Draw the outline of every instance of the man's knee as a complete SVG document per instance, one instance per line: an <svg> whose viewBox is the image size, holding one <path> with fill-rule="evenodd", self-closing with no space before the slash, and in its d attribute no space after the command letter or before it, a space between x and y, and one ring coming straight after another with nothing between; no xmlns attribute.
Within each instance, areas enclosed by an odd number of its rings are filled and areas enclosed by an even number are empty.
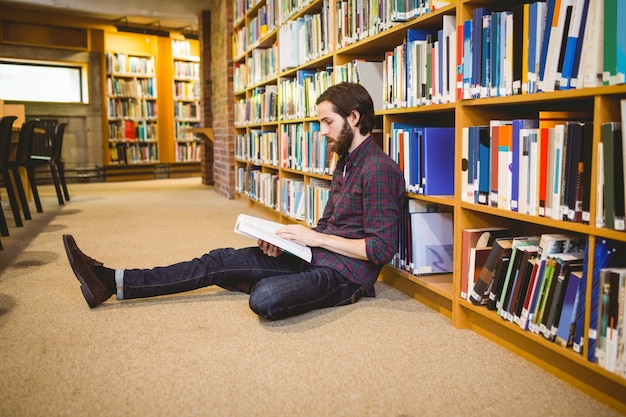
<svg viewBox="0 0 626 417"><path fill-rule="evenodd" d="M259 283L254 287L250 293L249 304L250 309L262 318L269 320L276 320L280 319L279 313L275 311L276 297L271 289Z"/></svg>

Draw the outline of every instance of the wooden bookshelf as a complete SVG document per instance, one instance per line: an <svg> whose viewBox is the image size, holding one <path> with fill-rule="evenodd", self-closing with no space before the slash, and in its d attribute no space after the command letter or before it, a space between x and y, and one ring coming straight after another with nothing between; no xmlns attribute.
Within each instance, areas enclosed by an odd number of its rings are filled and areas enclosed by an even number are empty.
<svg viewBox="0 0 626 417"><path fill-rule="evenodd" d="M196 176L200 174L200 149L202 141L195 129L200 129L201 115L201 97L199 46L199 41L153 36L105 32L104 40L107 68L105 85L107 113L104 160L107 181L160 178L164 175L183 176ZM119 59L141 63L149 72L120 71L109 66L117 64ZM133 92L120 94L112 88L118 85ZM119 165L128 166L123 169L114 169ZM152 165L164 169L151 169ZM129 132L125 131L124 126L129 126Z"/></svg>
<svg viewBox="0 0 626 417"><path fill-rule="evenodd" d="M327 3L315 0L295 10L276 10L274 20L263 27L258 21L265 22L268 2L260 0L246 10L246 2L235 0L233 51L235 80L235 125L238 146L236 155L237 197L284 222L303 222L283 210L281 198L283 181L301 181L305 187L313 186L318 179L331 180L329 175L286 163L283 153L257 156L256 149L282 149L284 138L303 137L315 130L315 116L305 107L296 109L288 101L291 83L312 70L317 76L315 85L321 87L328 68L344 65L356 59L382 61L386 53L405 41L407 29L439 30L452 15L457 28L471 18L474 8L485 7L500 11L508 11L530 1L470 0L454 0L436 10L374 30L350 39L340 39L341 28L337 26L337 0ZM488 124L490 120L536 117L540 110L583 110L591 114L594 125L594 147L591 189L591 219L595 218L597 145L601 140L600 124L620 120L619 102L626 97L626 84L560 91L471 99L456 99L452 101L406 108L385 108L377 112L377 126L383 135L388 134L392 122L405 121L455 127L455 193L451 196L430 197L409 193L407 197L434 204L454 214L454 270L451 275L415 276L391 266L384 267L380 278L451 319L452 326L471 329L560 377L580 389L621 412L626 413L626 379L607 371L584 356L506 321L484 307L476 306L460 297L462 230L469 228L503 226L524 235L530 233L570 232L590 237L591 253L595 237L626 243L626 233L595 226L530 215L463 201L461 194L462 151L461 142L463 128ZM283 44L286 27L295 21L328 12L329 43L305 59L285 68L279 64L282 54L291 52ZM254 60L273 53L276 66L257 68ZM264 112L273 97L278 101L278 113ZM585 292L587 313L591 304L591 284ZM271 195L258 196L259 189ZM584 328L589 329L588 312ZM318 39L325 39L323 34L316 34ZM285 114L281 106L291 110ZM589 336L585 334L585 347Z"/></svg>
<svg viewBox="0 0 626 417"><path fill-rule="evenodd" d="M201 104L200 99L201 95L200 72L199 44L197 41L181 40L173 39L172 45L174 121L175 162L198 162L200 158L200 150L201 142L194 130L200 127L201 119Z"/></svg>
<svg viewBox="0 0 626 417"><path fill-rule="evenodd" d="M156 56L158 52L156 42L142 42L141 37L130 37L117 34L108 34L106 40L106 85L108 130L107 137L108 158L106 160L106 165L132 165L159 162L160 157L159 152L158 97L158 86Z"/></svg>

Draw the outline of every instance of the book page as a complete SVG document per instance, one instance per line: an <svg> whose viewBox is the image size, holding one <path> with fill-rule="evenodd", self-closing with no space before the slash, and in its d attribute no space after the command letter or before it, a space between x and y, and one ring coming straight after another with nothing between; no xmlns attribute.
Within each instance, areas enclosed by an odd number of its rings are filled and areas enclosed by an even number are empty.
<svg viewBox="0 0 626 417"><path fill-rule="evenodd" d="M285 251L301 258L308 262L312 259L311 249L307 246L281 237L274 232L284 226L283 224L244 214L240 214L238 218L234 229L235 233L255 239L261 239L278 247Z"/></svg>

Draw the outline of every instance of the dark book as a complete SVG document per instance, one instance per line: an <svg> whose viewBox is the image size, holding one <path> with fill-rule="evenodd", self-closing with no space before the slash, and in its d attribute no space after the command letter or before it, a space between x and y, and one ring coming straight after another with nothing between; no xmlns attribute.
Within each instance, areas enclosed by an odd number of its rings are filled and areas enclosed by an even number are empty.
<svg viewBox="0 0 626 417"><path fill-rule="evenodd" d="M593 143L593 122L586 122L583 127L581 154L580 160L582 165L581 184L580 198L581 212L581 221L585 224L590 224L591 185L592 167ZM578 203L578 189L577 191L577 205Z"/></svg>
<svg viewBox="0 0 626 417"><path fill-rule="evenodd" d="M497 313L504 318L508 318L505 312L505 306L508 306L508 301L511 294L512 288L519 266L520 260L522 256L521 247L529 245L539 245L539 237L533 236L535 237L522 236L513 238L511 257L507 270L504 276L504 280L500 294L500 295L496 302Z"/></svg>
<svg viewBox="0 0 626 417"><path fill-rule="evenodd" d="M492 281L489 288L489 297L487 302L487 306L488 310L496 310L496 301L498 300L501 293L505 275L510 261L510 257L503 257L499 259L493 275Z"/></svg>
<svg viewBox="0 0 626 417"><path fill-rule="evenodd" d="M581 175L581 157L583 128L584 124L579 122L565 122L566 129L567 147L565 166L564 202L565 204L563 217L570 221L581 221L582 217L582 208L580 205L577 211L577 190L583 185L579 183L579 172Z"/></svg>
<svg viewBox="0 0 626 417"><path fill-rule="evenodd" d="M615 174L613 183L614 191L614 228L621 231L625 230L625 217L624 182L623 138L621 128L613 130L613 160L614 174Z"/></svg>
<svg viewBox="0 0 626 417"><path fill-rule="evenodd" d="M550 340L554 341L556 337L556 333L564 301L566 291L571 271L582 271L582 259L578 261L569 263L562 266L559 274L556 280L553 297L553 301L549 307L547 319L545 323L544 337Z"/></svg>
<svg viewBox="0 0 626 417"><path fill-rule="evenodd" d="M501 258L510 256L511 250L512 238L497 238L493 243L487 259L475 283L469 299L474 305L482 305L486 304L489 297L490 287L493 287L494 275L498 263Z"/></svg>
<svg viewBox="0 0 626 417"><path fill-rule="evenodd" d="M580 297L584 298L584 294L581 293L581 284L583 280L584 273L582 269L579 271L570 271L562 307L555 337L555 342L563 347L569 347L573 345L575 323L576 303Z"/></svg>
<svg viewBox="0 0 626 417"><path fill-rule="evenodd" d="M514 7L512 11L513 21L513 33L512 37L513 47L513 51L522 51L524 47L524 43L528 41L524 39L524 7L528 5L521 4L521 5ZM522 80L523 58L524 54L518 53L513 53L513 71L512 94L516 95L522 93Z"/></svg>
<svg viewBox="0 0 626 417"><path fill-rule="evenodd" d="M603 123L601 128L603 149L604 177L604 187L603 191L604 199L604 208L605 226L609 229L615 229L615 218L614 214L615 202L614 181L616 174L614 167L614 131L620 128L620 123L610 122L608 123Z"/></svg>
<svg viewBox="0 0 626 417"><path fill-rule="evenodd" d="M580 253L564 254L555 254L554 257L556 261L554 268L553 276L544 298L545 302L543 308L543 310L538 318L541 322L538 322L539 328L539 332L545 335L549 335L551 328L551 324L554 320L551 310L556 307L552 303L555 303L558 298L556 289L559 277L562 271L565 275L566 271L567 265L571 263L582 263L583 254L579 252Z"/></svg>
<svg viewBox="0 0 626 417"><path fill-rule="evenodd" d="M510 296L506 308L507 315L506 318L510 321L514 321L515 310L520 297L525 297L525 292L528 286L528 282L533 265L532 260L537 256L538 250L538 246L534 245L531 245L521 248L522 250L518 271L517 271Z"/></svg>
<svg viewBox="0 0 626 417"><path fill-rule="evenodd" d="M533 273L536 273L537 264L541 260L534 254L528 258L523 274L521 274L521 280L517 298L511 308L513 315L513 321L517 323L521 316L523 308L529 292L531 289L530 284L533 277Z"/></svg>

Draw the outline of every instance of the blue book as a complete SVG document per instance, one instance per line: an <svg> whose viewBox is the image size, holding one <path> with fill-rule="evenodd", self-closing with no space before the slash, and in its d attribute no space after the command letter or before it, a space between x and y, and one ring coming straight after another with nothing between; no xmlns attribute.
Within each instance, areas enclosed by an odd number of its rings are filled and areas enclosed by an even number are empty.
<svg viewBox="0 0 626 417"><path fill-rule="evenodd" d="M512 159L511 170L512 174L511 191L511 211L518 211L519 205L519 178L521 159L521 151L520 132L526 129L538 128L538 120L534 119L515 119L512 123L513 132L512 145Z"/></svg>
<svg viewBox="0 0 626 417"><path fill-rule="evenodd" d="M490 150L490 144L491 140L489 127L487 126L479 129L478 153L478 204L489 205L490 183L490 159L491 155Z"/></svg>
<svg viewBox="0 0 626 417"><path fill-rule="evenodd" d="M428 39L434 32L430 30L411 29L407 29L407 43L409 43L415 41L423 41Z"/></svg>
<svg viewBox="0 0 626 417"><path fill-rule="evenodd" d="M609 266L612 264L612 260L615 256L617 251L616 247L611 243L604 239L597 238L595 244L593 269L591 287L591 305L589 315L589 323L590 329L598 329L598 314L600 291L600 270ZM595 362L595 350L597 339L590 334L588 338L587 358L589 362ZM582 332L584 329L584 318L583 322L580 326L582 329L580 334L580 338L577 343L582 343ZM584 313L584 302L578 305L582 304L583 315ZM577 330L580 324L577 321ZM577 319L578 321L578 312Z"/></svg>
<svg viewBox="0 0 626 417"><path fill-rule="evenodd" d="M455 132L454 127L427 127L423 129L422 146L421 150L423 158L423 175L422 182L424 195L454 195L454 166Z"/></svg>
<svg viewBox="0 0 626 417"><path fill-rule="evenodd" d="M582 0L582 3L574 3L574 10L566 43L564 59L561 77L559 84L559 89L564 90L568 89L572 87L570 83L574 72L574 68L578 68L578 64L580 57L580 53L582 46L586 22L586 18L590 0Z"/></svg>
<svg viewBox="0 0 626 417"><path fill-rule="evenodd" d="M537 81L544 80L544 77L547 55L549 41L554 19L558 19L558 15L555 15L555 10L556 0L547 0L547 8L546 13L545 28L540 52L539 61L539 76Z"/></svg>
<svg viewBox="0 0 626 417"><path fill-rule="evenodd" d="M576 47L573 60L573 66L571 75L570 80L570 88L582 88L583 80L578 80L578 76L580 72L580 65L585 33L586 29L592 30L591 26L588 28L586 24L588 19L589 5L590 0L585 0L586 5L583 11L581 26L579 34L579 38Z"/></svg>
<svg viewBox="0 0 626 417"><path fill-rule="evenodd" d="M415 170L420 168L414 164L414 143L413 132L417 125L412 123L391 122L391 131L392 145L390 146L391 156L398 164L402 169L404 173L405 185L409 192L417 192L420 184L421 183L413 181L417 179ZM405 139L408 134L408 140Z"/></svg>
<svg viewBox="0 0 626 417"><path fill-rule="evenodd" d="M410 180L413 187L413 192L418 192L422 191L420 186L422 182L422 155L421 151L423 134L423 127L413 127L411 134L412 136L410 142L410 157L411 171Z"/></svg>
<svg viewBox="0 0 626 417"><path fill-rule="evenodd" d="M541 50L544 35L546 15L546 3L538 1L529 5L529 31L528 54L528 59L527 63L528 69L528 93L536 93L538 88L538 80Z"/></svg>
<svg viewBox="0 0 626 417"><path fill-rule="evenodd" d="M478 97L481 84L482 62L482 38L483 16L491 13L491 10L483 7L474 8L473 14L472 31L472 90L473 88L472 97L474 98Z"/></svg>
<svg viewBox="0 0 626 417"><path fill-rule="evenodd" d="M467 99L471 97L470 93L472 84L473 50L472 46L473 26L473 20L466 20L463 24L463 34L464 38L463 51L463 98Z"/></svg>
<svg viewBox="0 0 626 417"><path fill-rule="evenodd" d="M479 97L488 97L488 90L491 84L491 71L492 67L491 62L492 62L491 51L491 29L492 15L485 15L482 19L482 30L481 75L480 90Z"/></svg>
<svg viewBox="0 0 626 417"><path fill-rule="evenodd" d="M582 272L578 271L570 271L569 275L567 279L566 287L560 314L560 317L556 327L556 342L563 347L566 347L572 344L573 338L573 327L575 323L576 302L579 297L585 297L580 292L581 283L583 280Z"/></svg>
<svg viewBox="0 0 626 417"><path fill-rule="evenodd" d="M624 78L626 78L626 30L621 28L617 31L616 48L617 46L616 55L616 65L617 73L621 75L621 83L625 82ZM616 16L626 16L626 2L622 1L618 1L617 6L617 12Z"/></svg>
<svg viewBox="0 0 626 417"><path fill-rule="evenodd" d="M473 193L474 197L473 203L478 204L480 198L479 193L480 167L480 142L481 136L489 135L489 126L470 126L468 132L468 139L469 143L468 148L468 184L470 185L470 189Z"/></svg>

